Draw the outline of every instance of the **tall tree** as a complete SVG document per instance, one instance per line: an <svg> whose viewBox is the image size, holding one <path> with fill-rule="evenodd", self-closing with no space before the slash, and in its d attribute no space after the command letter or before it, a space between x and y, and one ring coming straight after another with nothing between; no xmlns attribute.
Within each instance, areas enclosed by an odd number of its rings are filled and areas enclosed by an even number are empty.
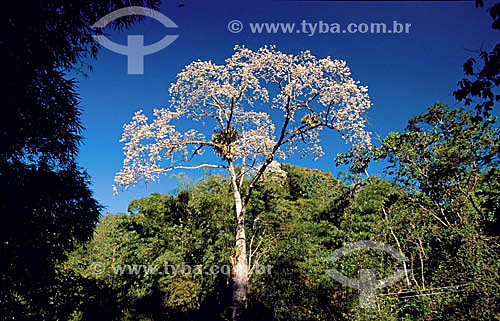
<svg viewBox="0 0 500 321"><path fill-rule="evenodd" d="M1 81L3 105L0 121L0 210L4 216L0 231L0 275L0 313L4 318L28 320L54 319L54 314L50 312L55 304L47 297L48 289L55 281L55 266L76 243L89 239L99 214L100 207L92 196L87 175L75 162L82 128L76 82L68 76L68 72L85 68L85 58L96 57L98 45L91 36L102 31L91 29L92 24L105 15L125 5L142 5L157 8L159 1L153 0L123 2L118 0L86 1L69 2L61 0L43 1L24 2L12 1L0 14L0 64L2 71ZM128 27L140 17L131 16L114 21L114 28L121 29Z"/></svg>
<svg viewBox="0 0 500 321"><path fill-rule="evenodd" d="M247 250L245 215L252 191L265 172L272 169L274 158L286 158L297 151L316 158L323 155L319 137L320 129L336 129L347 140L358 146L370 144L369 133L365 131L363 112L371 106L366 87L358 85L344 61L328 58L318 59L308 51L295 55L282 54L272 46L253 51L236 45L234 54L221 66L208 61L196 61L185 67L170 88L171 107L154 111L154 118L150 123L142 111L136 112L131 123L125 125L122 139L125 143L125 157L123 169L116 176L117 187L125 188L140 181L157 180L160 174L176 169L218 168L227 170L231 181L235 208L236 238L234 251L231 258L233 291L233 320L240 320L247 304L249 269ZM173 123L180 118L202 122L202 128L216 128L212 135L199 129L177 130ZM221 160L212 163L185 164L201 154L207 149L213 151ZM274 122L268 113L249 109L256 104L281 114ZM245 176L251 176L248 185L243 184Z"/></svg>

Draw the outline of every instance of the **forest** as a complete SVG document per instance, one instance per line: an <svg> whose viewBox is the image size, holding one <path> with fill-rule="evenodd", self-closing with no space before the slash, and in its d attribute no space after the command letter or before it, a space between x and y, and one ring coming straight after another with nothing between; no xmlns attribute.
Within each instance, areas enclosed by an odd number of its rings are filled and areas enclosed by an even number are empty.
<svg viewBox="0 0 500 321"><path fill-rule="evenodd" d="M5 113L0 119L0 209L5 217L0 227L0 320L150 320L183 321L210 320L303 320L500 320L500 127L497 117L500 98L500 43L473 54L463 65L462 75L448 102L437 101L415 113L402 129L377 138L368 131L366 113L372 106L367 87L354 79L346 61L329 57L316 58L311 51L281 52L272 44L253 49L240 44L219 65L209 60L191 60L169 85L169 106L153 110L151 120L139 109L122 128L123 165L109 189L118 194L138 184L155 182L165 174L177 177L177 189L149 195L130 201L126 212L106 213L94 194L91 177L79 162L79 150L84 143L81 98L75 75L90 73L101 49L90 24L125 6L142 6L160 11L160 0L51 1L34 1L30 8L19 2L1 13L0 58ZM292 154L316 159L325 155L319 130L335 132L352 147L331 156L331 171L296 166ZM500 2L476 0L469 10L487 10L492 30L500 30ZM114 20L112 30L123 31L144 21L144 16L129 16ZM188 121L198 124L185 130ZM365 247L351 247L361 241Z"/></svg>
<svg viewBox="0 0 500 321"><path fill-rule="evenodd" d="M476 122L472 113L436 104L425 113L410 120L406 131L384 138L374 157L386 159L391 180L374 176L364 179L352 172L339 181L330 173L283 164L279 172L270 172L254 191L247 214L254 246L260 243L254 258L262 265L272 264L271 273L254 273L250 277L248 319L253 320L491 320L499 317L499 249L497 244L499 203L499 156L500 132L492 119ZM228 177L208 174L194 184L186 178L176 195L156 194L130 202L128 213L102 217L90 242L72 252L61 270L61 278L92 282L92 290L76 291L66 298L80 302L74 316L78 320L91 320L108 312L106 319L137 320L230 320L230 276L226 274L185 273L164 275L148 273L144 270L121 274L110 268L100 274L92 273L91 264L97 261L108 267L134 263L161 266L165 264L200 264L204 267L227 264L234 244L232 195ZM402 267L400 262L378 251L367 250L346 255L335 267L326 259L333 250L353 240L375 240L394 245L408 257L407 275L399 282L378 292L376 309L360 309L357 300L358 290L345 287L324 272L332 267L356 280L359 266L376 269L379 279ZM77 281L71 289L80 289ZM110 312L109 305L117 309Z"/></svg>

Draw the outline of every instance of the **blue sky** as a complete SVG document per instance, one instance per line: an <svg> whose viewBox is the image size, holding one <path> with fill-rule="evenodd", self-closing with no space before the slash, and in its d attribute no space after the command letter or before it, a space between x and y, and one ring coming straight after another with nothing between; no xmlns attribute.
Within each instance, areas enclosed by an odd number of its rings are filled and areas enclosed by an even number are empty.
<svg viewBox="0 0 500 321"><path fill-rule="evenodd" d="M491 30L489 17L484 9L475 9L473 1L364 2L350 1L202 1L187 0L183 1L164 1L160 11L178 25L177 29L167 28L150 17L126 32L112 32L109 37L112 41L126 45L128 35L144 35L145 44L152 44L168 34L179 35L178 39L161 51L144 57L144 75L127 75L127 57L102 48L97 60L92 62L94 69L86 78L79 76L83 124L87 129L83 132L84 140L80 150L79 162L90 174L95 197L105 206L104 212L125 212L130 201L148 195L153 192L170 193L177 187L177 180L170 175L163 176L159 184L139 185L114 197L111 187L115 173L121 169L123 157L120 139L123 124L129 122L134 112L142 108L147 115L155 108L168 106L168 88L182 68L194 60L210 60L220 63L232 54L234 45L239 44L254 49L274 43L279 51L295 53L308 49L317 57L329 56L346 60L355 79L368 86L373 106L368 114L369 130L383 137L390 132L403 129L408 119L421 112L436 101L457 104L451 95L459 79L463 76L462 65L473 54L469 51L492 47L498 40L498 33ZM336 34L328 33L309 36L303 33L251 34L249 23L265 22L272 23L295 23L298 29L303 20L312 23L320 22L337 23L344 27L351 23L363 23L382 22L392 26L393 22L412 23L409 34ZM327 155L315 162L310 159L291 159L292 164L322 169L336 174L342 168L336 168L333 160L336 153L348 151L349 146L334 135L326 135L323 142ZM235 19L243 22L243 30L239 33L228 32L228 23ZM380 168L375 165L370 174L379 172Z"/></svg>

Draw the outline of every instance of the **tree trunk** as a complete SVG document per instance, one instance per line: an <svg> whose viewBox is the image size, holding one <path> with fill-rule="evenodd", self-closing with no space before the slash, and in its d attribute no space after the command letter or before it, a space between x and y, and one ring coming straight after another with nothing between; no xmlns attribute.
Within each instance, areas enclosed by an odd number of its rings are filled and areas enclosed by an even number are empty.
<svg viewBox="0 0 500 321"><path fill-rule="evenodd" d="M242 202L240 190L232 164L229 165L233 185L233 189L236 211L236 235L235 248L236 252L231 260L232 268L232 296L233 312L232 317L233 321L237 321L241 320L247 305L248 281L248 264L246 248L245 217L246 208Z"/></svg>
<svg viewBox="0 0 500 321"><path fill-rule="evenodd" d="M236 254L234 258L233 265L232 281L233 281L232 289L233 293L232 295L233 311L233 321L240 321L247 305L248 281L248 265L246 249L244 210L237 215L236 242Z"/></svg>

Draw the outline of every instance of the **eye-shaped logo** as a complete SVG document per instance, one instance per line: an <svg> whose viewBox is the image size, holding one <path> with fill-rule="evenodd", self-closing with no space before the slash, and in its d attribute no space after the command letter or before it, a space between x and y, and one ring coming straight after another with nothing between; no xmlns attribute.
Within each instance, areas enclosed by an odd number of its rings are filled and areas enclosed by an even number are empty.
<svg viewBox="0 0 500 321"><path fill-rule="evenodd" d="M371 308L375 307L375 289L382 288L396 282L404 276L405 270L399 270L391 276L378 281L375 277L375 270L371 269L363 269L359 270L359 279L352 279L347 277L336 270L331 270L327 270L326 273L339 282L349 287L358 289L360 292L359 303L361 308ZM377 249L391 255L397 260L405 262L409 260L403 254L392 247L386 244L369 240L365 240L349 244L341 248L334 251L335 252L326 259L333 263L335 262L345 255L356 250L367 249Z"/></svg>
<svg viewBox="0 0 500 321"><path fill-rule="evenodd" d="M127 56L128 74L144 74L144 56L160 51L169 45L177 39L179 35L166 35L159 41L150 45L144 46L144 35L128 35L127 40L127 46L121 45L111 41L103 35L93 35L94 40L106 48L114 52ZM119 9L110 13L95 23L92 28L102 28L114 20L125 16L138 15L147 16L159 21L167 28L178 28L178 26L170 19L161 13L152 9L138 6L132 6Z"/></svg>

